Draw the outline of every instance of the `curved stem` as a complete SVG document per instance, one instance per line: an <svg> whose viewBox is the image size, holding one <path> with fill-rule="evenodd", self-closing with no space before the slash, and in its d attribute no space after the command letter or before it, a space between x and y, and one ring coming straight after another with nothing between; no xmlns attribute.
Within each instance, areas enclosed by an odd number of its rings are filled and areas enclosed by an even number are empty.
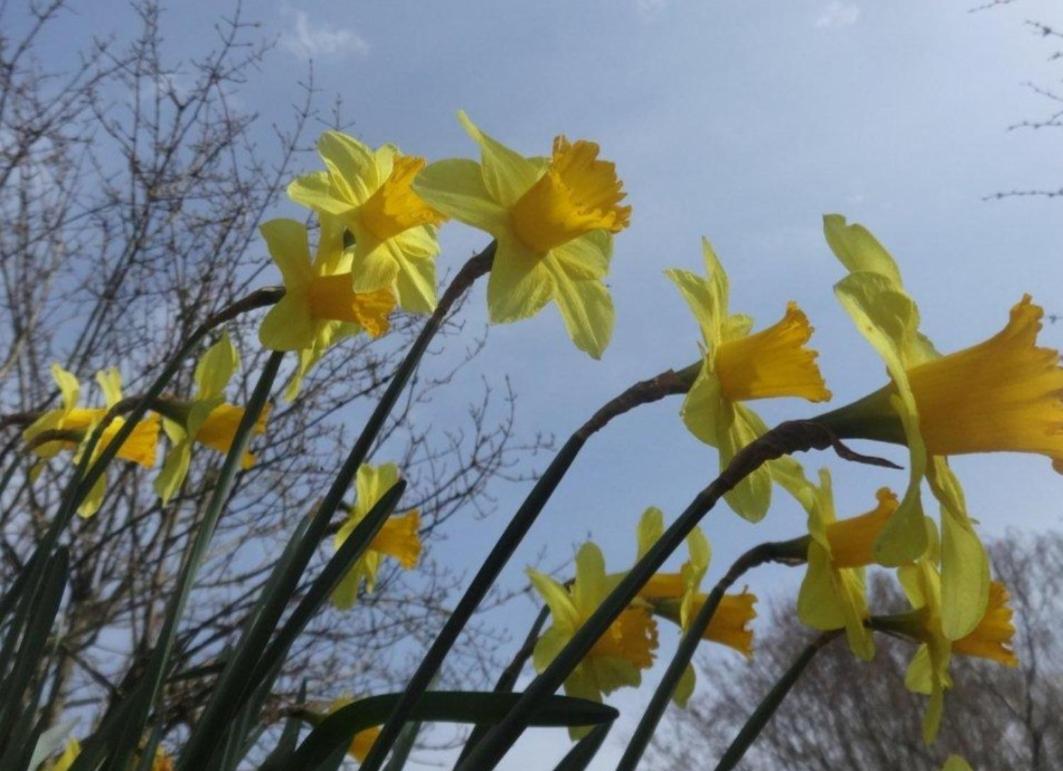
<svg viewBox="0 0 1063 771"><path fill-rule="evenodd" d="M404 692L360 768L364 771L378 771L402 728L463 629L533 524L587 440L614 418L640 405L655 402L669 395L687 392L694 374L689 367L680 373L670 370L632 386L603 406L569 438L538 480L502 533L410 680Z"/></svg>
<svg viewBox="0 0 1063 771"><path fill-rule="evenodd" d="M781 677L757 707L726 751L717 765L714 771L728 771L734 768L771 718L776 710L818 652L842 633L842 630L832 630L822 634L806 647L790 667Z"/></svg>
<svg viewBox="0 0 1063 771"><path fill-rule="evenodd" d="M843 458L882 465L888 462L855 453L844 445L829 430L811 421L802 420L781 423L739 451L719 477L697 495L682 514L624 577L548 666L529 685L508 715L496 725L459 767L460 771L494 767L522 733L530 716L543 700L555 692L624 609L634 600L641 588L683 542L686 537L721 497L764 463L794 452L832 448Z"/></svg>
<svg viewBox="0 0 1063 771"><path fill-rule="evenodd" d="M739 557L713 588L683 635L675 654L653 695L617 767L617 771L634 771L651 739L675 689L692 658L719 605L727 590L747 571L757 566L771 562L795 565L804 563L807 555L809 537L805 536L784 542L766 542L752 548Z"/></svg>

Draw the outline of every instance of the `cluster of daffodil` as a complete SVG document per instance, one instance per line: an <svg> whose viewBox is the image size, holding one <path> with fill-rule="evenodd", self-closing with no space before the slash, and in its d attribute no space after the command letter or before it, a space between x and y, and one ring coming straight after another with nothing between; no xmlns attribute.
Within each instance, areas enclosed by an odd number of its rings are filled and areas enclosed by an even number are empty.
<svg viewBox="0 0 1063 771"><path fill-rule="evenodd" d="M803 622L820 630L844 629L853 653L865 660L874 657L873 628L901 634L919 644L906 679L909 689L930 695L923 736L930 742L938 730L951 653L990 659L1010 667L1018 664L1010 643L1014 632L1006 587L990 578L989 564L958 480L946 461L949 454L995 451L1035 452L1051 457L1054 468L1063 472L1063 374L1056 351L1035 346L1042 311L1026 296L1012 309L1010 321L998 335L970 348L943 357L919 331L916 304L904 291L895 262L866 229L834 215L824 218L827 241L850 274L837 285L836 294L859 328L885 360L891 383L869 396L815 420L838 437L855 437L907 444L910 454L909 482L902 497L883 487L869 512L841 520L835 514L829 472L822 470L818 486L807 480L800 465L788 456L765 463L726 495L734 511L755 522L768 511L773 482L790 492L808 511L807 566L796 609ZM779 323L751 335L752 319L728 313L729 283L708 241L703 243L707 277L677 270L667 271L699 322L704 346L702 364L681 408L684 422L696 437L718 449L721 469L768 428L744 401L790 395L816 402L831 398L807 343L813 331L802 311L792 302ZM596 699L622 685L638 685L639 671L651 665L657 637L650 613L688 624L697 586L707 567L708 547L691 545L691 557L679 574L657 574L565 683L568 693ZM536 665L542 670L611 588L596 548L587 544L576 557L576 580L567 588L533 572L533 582L551 608L554 625L536 648ZM875 617L868 609L864 570L873 565L895 567L914 610L902 616ZM724 597L705 636L751 654L752 594ZM941 508L940 528L922 512L921 483L926 479ZM680 702L689 696L690 678L675 690ZM648 512L641 529L660 534L647 523L656 521Z"/></svg>
<svg viewBox="0 0 1063 771"><path fill-rule="evenodd" d="M874 655L873 630L903 635L919 644L906 678L910 689L931 695L923 732L928 741L936 734L952 654L976 656L1015 666L1007 589L991 579L989 563L948 455L1007 450L1043 454L1063 473L1063 373L1057 352L1035 345L1042 312L1027 296L1019 300L1002 332L965 350L942 356L919 329L919 313L891 256L867 230L832 214L824 219L826 242L848 272L833 289L841 304L884 361L889 380L879 391L810 421L835 439L860 438L906 445L910 457L905 490L879 489L867 514L838 518L827 471L814 484L788 454L761 464L730 487L725 500L739 515L755 523L767 514L776 483L807 511L806 570L797 601L798 617L817 630L844 630L853 654L868 660ZM493 240L486 302L492 323L530 318L553 301L575 346L598 359L610 341L615 313L604 279L609 270L613 235L627 227L631 215L614 164L600 159L596 143L555 138L550 157L524 157L486 134L461 113L462 125L479 148L480 160L450 159L430 163L388 145L373 149L337 131L324 132L317 145L325 169L297 178L287 189L292 200L311 209L315 225L275 218L260 229L283 280L285 293L262 321L258 338L266 348L299 354L285 395L294 400L308 371L341 339L364 332L373 339L387 333L395 309L421 315L436 309L436 228L451 218L486 232ZM688 384L680 417L694 436L717 450L721 472L769 429L748 403L760 399L794 396L815 403L832 399L809 343L814 329L803 311L792 301L775 324L755 332L751 317L731 312L729 281L710 243L702 241L706 275L675 269L666 272L695 317L700 333L700 357ZM688 628L708 596L700 590L711 560L708 540L697 528L687 538L688 558L677 573L656 573L564 682L567 694L597 701L620 686L637 686L658 649L657 618ZM225 387L239 363L236 350L225 335L203 355L195 371L196 394L191 399L161 398L118 451L118 457L152 467L160 419L171 446L155 488L165 501L181 487L195 443L225 452L244 410L223 400ZM552 624L534 647L535 668L545 669L625 574L607 572L600 548L588 542L576 554L574 579L566 584L531 569L528 576L551 612ZM122 400L117 370L97 375L107 408L78 408L79 385L73 375L54 366L64 407L45 413L24 432L34 451L46 460L65 448L77 448L98 421ZM421 556L419 513L415 510L389 518L332 595L335 606L349 609L362 591L372 591L385 556L410 570ZM754 594L725 594L702 637L750 655L753 649ZM334 538L337 549L400 476L397 466L359 467L355 500ZM868 606L864 572L873 565L895 569L913 610L903 615L876 616ZM638 557L642 557L663 533L664 515L651 507L638 525ZM938 523L923 513L923 481L941 506ZM673 696L683 704L694 688L690 667ZM351 747L361 757L376 736L363 731ZM102 482L84 504L83 513L95 511L103 494ZM121 424L120 416L106 428L96 453Z"/></svg>
<svg viewBox="0 0 1063 771"><path fill-rule="evenodd" d="M195 395L188 399L166 396L154 400L152 413L138 422L117 452L117 457L151 470L156 465L160 423L171 445L154 484L156 492L164 503L169 501L185 480L191 460L192 446L197 443L224 455L230 449L237 428L244 414L244 408L225 401L224 390L239 364L238 354L228 335L224 335L200 357L194 372ZM76 463L94 430L111 410L116 413L101 434L93 452L93 460L109 445L125 422L119 410L123 400L119 370L113 368L100 371L96 377L106 407L79 407L80 385L76 376L54 363L51 371L60 393L62 407L44 412L24 430L23 437L33 453L41 458L34 470L39 473L40 464L70 449ZM91 516L99 509L106 491L106 480L102 476L77 510L83 516ZM254 433L262 434L265 430L268 413L265 409L254 427ZM256 460L250 452L242 458L243 468L250 468Z"/></svg>

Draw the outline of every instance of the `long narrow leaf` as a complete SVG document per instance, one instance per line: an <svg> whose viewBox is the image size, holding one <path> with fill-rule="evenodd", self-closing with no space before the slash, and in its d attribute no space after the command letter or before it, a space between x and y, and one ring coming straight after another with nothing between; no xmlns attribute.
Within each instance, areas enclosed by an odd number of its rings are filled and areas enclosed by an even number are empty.
<svg viewBox="0 0 1063 771"><path fill-rule="evenodd" d="M391 712L401 694L387 694L359 700L334 712L317 725L293 756L291 768L311 768L326 758L339 747L346 747L358 732L381 724ZM495 723L512 708L521 695L484 692L429 691L424 694L414 711L414 719L426 722ZM615 708L592 701L564 696L552 696L542 702L530 719L529 725L548 727L564 727L594 725L611 722L619 715Z"/></svg>
<svg viewBox="0 0 1063 771"><path fill-rule="evenodd" d="M411 713L412 709L440 669L446 656L516 550L534 523L587 440L615 417L624 414L639 405L657 401L668 395L681 393L688 389L695 370L688 366L681 374L669 370L647 380L634 384L602 407L570 437L535 484L498 539L408 683L402 699L383 728L379 737L361 767L362 771L378 771L392 743Z"/></svg>
<svg viewBox="0 0 1063 771"><path fill-rule="evenodd" d="M279 666L291 645L318 609L368 547L398 502L406 487L406 481L400 480L384 494L341 546L309 588L272 643L267 646L278 620L291 599L282 579L272 584L272 596L265 599L260 616L238 643L189 741L188 758L199 752L212 753L230 725L229 718L245 706L246 697L262 686L268 690ZM283 570L291 570L291 562L279 567Z"/></svg>
<svg viewBox="0 0 1063 771"><path fill-rule="evenodd" d="M137 707L127 715L121 733L117 735L114 751L121 765L123 757L130 758L138 745L167 671L176 641L176 633L199 567L205 556L216 526L228 499L255 424L266 403L284 354L275 352L268 359L252 393L226 456L203 517L185 556L174 592L171 596L160 634L142 677L145 686L137 689L132 697L137 700ZM87 771L90 767L87 763L82 767L76 760L73 771Z"/></svg>
<svg viewBox="0 0 1063 771"><path fill-rule="evenodd" d="M612 727L612 723L604 723L597 726L589 733L577 742L555 767L554 771L584 771L594 758Z"/></svg>

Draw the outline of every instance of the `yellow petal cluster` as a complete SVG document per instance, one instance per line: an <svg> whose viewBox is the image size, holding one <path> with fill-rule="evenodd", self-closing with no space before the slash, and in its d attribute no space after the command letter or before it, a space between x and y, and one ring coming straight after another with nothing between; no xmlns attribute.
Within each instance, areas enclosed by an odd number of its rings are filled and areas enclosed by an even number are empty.
<svg viewBox="0 0 1063 771"><path fill-rule="evenodd" d="M343 610L352 607L363 589L369 592L374 590L381 563L386 556L395 559L404 570L415 568L421 554L420 515L414 508L402 515L391 516L384 523L366 550L344 577L332 596L332 603ZM356 499L334 539L334 547L338 549L386 492L400 480L396 464L389 463L379 466L361 465L356 474Z"/></svg>
<svg viewBox="0 0 1063 771"><path fill-rule="evenodd" d="M458 116L481 152L481 163L463 159L449 159L430 164L417 178L413 188L436 210L490 234L497 241L487 291L490 321L504 324L532 316L553 300L575 346L599 359L610 341L614 322L613 303L604 283L611 256L611 235L626 228L630 218L630 208L619 204L625 195L613 164L599 159L599 145L588 141L569 142L564 136L556 137L550 159L524 157L486 134L462 113Z"/></svg>

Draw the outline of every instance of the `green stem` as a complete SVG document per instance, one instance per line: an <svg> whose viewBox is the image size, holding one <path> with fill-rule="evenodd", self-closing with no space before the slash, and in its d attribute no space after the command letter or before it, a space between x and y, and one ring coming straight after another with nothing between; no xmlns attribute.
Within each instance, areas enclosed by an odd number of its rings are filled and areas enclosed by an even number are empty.
<svg viewBox="0 0 1063 771"><path fill-rule="evenodd" d="M402 728L464 628L531 527L587 440L614 418L640 405L657 401L671 394L683 393L688 389L694 373L689 367L681 373L668 370L653 378L637 383L609 402L571 436L538 480L502 533L461 599L450 615L416 671L361 767L361 771L378 771Z"/></svg>
<svg viewBox="0 0 1063 771"><path fill-rule="evenodd" d="M544 605L537 615L523 643L500 676L494 688L494 692L512 692L515 685L526 662L532 655L542 629L549 617L550 613L549 607ZM459 765L486 733L490 726L483 724L477 724L471 732L457 761Z"/></svg>
<svg viewBox="0 0 1063 771"><path fill-rule="evenodd" d="M766 542L752 548L739 557L713 588L683 635L676 652L652 697L617 767L617 771L633 771L637 766L657 727L677 686L692 658L727 590L747 571L757 566L770 562L778 562L789 565L802 564L806 559L809 537L805 536L784 542Z"/></svg>
<svg viewBox="0 0 1063 771"><path fill-rule="evenodd" d="M119 735L116 748L119 753L131 752L138 742L149 715L154 706L166 674L175 645L177 629L193 586L196 573L205 556L219 520L225 508L256 422L266 403L284 356L284 352L273 352L267 360L253 391L226 455L202 519L196 528L195 538L184 558L174 592L170 597L163 625L143 676L147 683L135 691L140 701L139 708L127 723Z"/></svg>
<svg viewBox="0 0 1063 771"><path fill-rule="evenodd" d="M441 327L449 311L476 279L486 274L490 269L496 246L492 241L483 251L466 262L453 279L393 376L378 403L314 514L277 590L279 596L290 596L325 534L332 516L339 507L359 468L365 460L398 399L435 335ZM180 769L200 769L208 762L212 748L198 741L187 745L181 758ZM254 623L267 625L271 620L264 615Z"/></svg>
<svg viewBox="0 0 1063 771"><path fill-rule="evenodd" d="M859 455L846 447L827 429L809 421L788 421L775 427L738 452L720 476L698 494L682 514L619 583L558 654L548 667L533 680L508 715L496 725L459 767L460 771L491 768L497 764L527 726L527 720L541 702L557 690L619 615L635 598L645 584L721 497L764 463L790 453L831 447L843 458L883 465L883 460Z"/></svg>
<svg viewBox="0 0 1063 771"><path fill-rule="evenodd" d="M728 771L735 767L769 721L775 712L817 653L824 647L841 634L841 630L832 630L822 634L806 647L792 665L781 677L757 707L726 751L717 765L714 771Z"/></svg>

